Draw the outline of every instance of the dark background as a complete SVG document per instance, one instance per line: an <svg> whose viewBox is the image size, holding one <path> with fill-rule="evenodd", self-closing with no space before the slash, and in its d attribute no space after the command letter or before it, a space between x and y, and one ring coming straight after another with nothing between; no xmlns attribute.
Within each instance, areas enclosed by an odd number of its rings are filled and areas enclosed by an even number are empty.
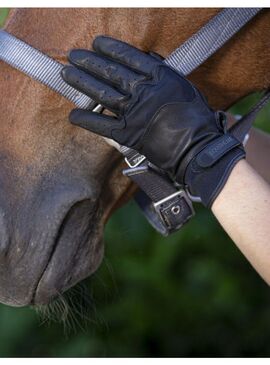
<svg viewBox="0 0 270 365"><path fill-rule="evenodd" d="M178 233L168 238L162 238L148 225L132 201L114 215L107 225L105 236L105 258L100 268L93 277L71 292L66 300L70 308L68 316L59 303L41 315L31 308L11 308L0 304L0 357L31 356L77 357L85 356L270 356L270 293L268 287L257 274L224 232L210 212L198 206L196 217ZM256 125L261 128L270 131L270 106L261 113ZM241 102L232 111L242 114L258 96L254 95ZM0 9L0 27L7 14L7 9Z"/></svg>

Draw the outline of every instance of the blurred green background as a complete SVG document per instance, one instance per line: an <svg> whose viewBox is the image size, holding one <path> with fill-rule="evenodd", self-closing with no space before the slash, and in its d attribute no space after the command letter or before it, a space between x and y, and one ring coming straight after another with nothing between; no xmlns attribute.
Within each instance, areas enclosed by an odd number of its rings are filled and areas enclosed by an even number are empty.
<svg viewBox="0 0 270 365"><path fill-rule="evenodd" d="M270 294L269 289L223 231L210 212L198 206L196 217L178 233L168 238L162 238L150 228L134 204L130 202L113 216L106 228L105 241L106 247L105 258L102 265L95 275L84 283L83 287L73 291L70 302L75 302L64 325L61 321L60 308L56 307L51 319L39 315L31 308L11 308L0 304L0 357L35 356L75 357L86 356L265 356L270 356ZM233 108L233 112L242 113L258 97L254 95L249 97ZM266 130L270 119L270 107L261 113L256 125ZM8 13L7 9L0 9L0 27L3 23ZM79 290L87 292L83 303ZM60 323L54 321L58 318Z"/></svg>

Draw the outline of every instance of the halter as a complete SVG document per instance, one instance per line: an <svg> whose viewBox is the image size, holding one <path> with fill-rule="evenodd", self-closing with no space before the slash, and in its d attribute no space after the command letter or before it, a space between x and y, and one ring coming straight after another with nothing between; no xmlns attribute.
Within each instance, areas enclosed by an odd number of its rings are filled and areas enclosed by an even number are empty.
<svg viewBox="0 0 270 365"><path fill-rule="evenodd" d="M129 168L123 171L125 175L130 177L140 188L139 192L135 195L135 199L150 223L156 230L165 236L180 229L194 214L192 201L200 201L199 198L191 196L186 188L172 183L165 174L150 163L146 158L130 148L109 141L125 156L125 160ZM205 61L220 48L251 19L263 9L260 8L226 8L220 12L190 38L165 59L163 62L185 75L190 73ZM0 30L0 59L32 78L40 82L74 103L77 107L102 112L103 107L97 104L89 97L73 88L64 82L61 76L62 64L3 30ZM258 112L270 99L270 90L249 113L239 121L230 129L230 133L242 142L247 134Z"/></svg>

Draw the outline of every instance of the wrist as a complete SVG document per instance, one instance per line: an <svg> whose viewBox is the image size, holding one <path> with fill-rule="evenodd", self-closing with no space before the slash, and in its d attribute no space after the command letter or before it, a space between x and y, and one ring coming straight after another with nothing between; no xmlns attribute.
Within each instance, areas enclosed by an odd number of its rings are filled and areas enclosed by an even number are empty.
<svg viewBox="0 0 270 365"><path fill-rule="evenodd" d="M231 199L235 197L235 194L239 195L241 193L242 189L245 184L242 180L245 175L247 170L251 170L250 166L245 159L240 159L234 166L226 182L211 206L211 210L215 213L222 206L225 204L229 204L231 207Z"/></svg>

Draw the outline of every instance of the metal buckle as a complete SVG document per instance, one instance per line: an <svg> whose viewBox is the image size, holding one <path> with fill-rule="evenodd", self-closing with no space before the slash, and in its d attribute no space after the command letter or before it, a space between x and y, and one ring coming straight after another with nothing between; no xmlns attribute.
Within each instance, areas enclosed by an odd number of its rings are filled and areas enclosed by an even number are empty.
<svg viewBox="0 0 270 365"><path fill-rule="evenodd" d="M146 158L146 157L138 153L136 155L134 154L130 159L129 157L125 157L125 160L127 164L130 168L134 168L140 165Z"/></svg>
<svg viewBox="0 0 270 365"><path fill-rule="evenodd" d="M140 165L146 158L144 155L142 155L135 150L130 148L123 145L120 145L120 152L124 155L125 159L125 161L130 168L134 168Z"/></svg>
<svg viewBox="0 0 270 365"><path fill-rule="evenodd" d="M193 208L192 203L188 196L184 190L180 190L167 197L153 204L154 209L159 216L161 220L166 227L169 233L175 232L185 224L190 218L194 216L195 213Z"/></svg>

